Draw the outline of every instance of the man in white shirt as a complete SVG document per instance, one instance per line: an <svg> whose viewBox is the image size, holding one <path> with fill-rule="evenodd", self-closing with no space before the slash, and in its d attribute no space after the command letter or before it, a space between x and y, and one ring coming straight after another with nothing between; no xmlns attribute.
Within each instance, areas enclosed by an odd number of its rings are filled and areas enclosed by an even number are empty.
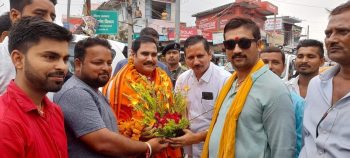
<svg viewBox="0 0 350 158"><path fill-rule="evenodd" d="M195 158L200 157L207 132L210 123L215 102L219 92L227 79L231 74L225 70L222 69L210 62L212 58L212 55L209 49L209 45L206 39L201 36L195 35L197 36L192 36L187 39L184 44L185 60L187 65L190 69L181 74L176 82L175 90L180 91L185 91L187 95L188 105L188 117L190 120L190 130L184 130L185 135L181 137L171 139L174 146L179 146L190 145L185 150L186 154Z"/></svg>
<svg viewBox="0 0 350 158"><path fill-rule="evenodd" d="M319 67L323 65L325 60L324 57L324 51L322 42L312 39L307 39L299 42L297 46L297 52L295 62L296 70L299 75L295 78L294 78L287 82L287 85L289 89L297 94L302 97L305 98L308 86L309 83L311 79L319 74Z"/></svg>
<svg viewBox="0 0 350 158"><path fill-rule="evenodd" d="M350 1L348 1L338 6L330 12L329 21L325 33L325 44L328 53L328 57L333 61L337 63L337 65L315 77L310 81L306 98L306 107L304 113L304 119L303 123L304 127L304 146L299 157L300 158L348 158L350 154L350 139L349 135L350 127L350 75L350 9Z"/></svg>
<svg viewBox="0 0 350 158"><path fill-rule="evenodd" d="M55 11L56 0L10 0L10 17L13 24L15 22L22 17L27 16L39 16L48 21L52 22L54 21L56 16ZM8 48L8 37L6 37L3 42L3 43L0 44L0 94L2 94L6 89L11 80L15 78L15 68L11 61L10 54Z"/></svg>

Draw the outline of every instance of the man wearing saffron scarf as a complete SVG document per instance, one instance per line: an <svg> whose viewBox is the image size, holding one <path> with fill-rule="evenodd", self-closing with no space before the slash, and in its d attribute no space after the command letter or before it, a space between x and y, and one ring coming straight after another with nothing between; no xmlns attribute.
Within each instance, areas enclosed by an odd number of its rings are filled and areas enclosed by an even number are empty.
<svg viewBox="0 0 350 158"><path fill-rule="evenodd" d="M133 106L127 96L130 96L136 99L138 94L134 92L128 84L131 82L139 82L141 77L144 76L149 80L153 82L158 86L166 86L170 95L172 88L172 84L170 79L167 75L165 71L157 67L157 43L153 37L149 36L141 36L132 43L132 53L127 65L124 66L109 82L103 89L103 93L110 101L111 106L118 120L118 124L121 134L136 140L140 140L140 130L142 130L134 119L138 118L138 114L133 111ZM160 153L155 155L156 158L163 158L167 157L174 158L182 157L180 149L167 148L167 149ZM134 130L128 130L132 128Z"/></svg>
<svg viewBox="0 0 350 158"><path fill-rule="evenodd" d="M223 158L233 157L240 158L248 157L261 158L290 158L294 157L296 136L295 131L295 118L291 98L287 88L284 84L259 58L258 49L262 45L259 27L250 19L237 17L230 20L226 25L224 29L224 45L228 59L236 70L228 80L219 94L216 103L212 121L207 136L202 155L205 158L209 157L214 158L218 157Z"/></svg>

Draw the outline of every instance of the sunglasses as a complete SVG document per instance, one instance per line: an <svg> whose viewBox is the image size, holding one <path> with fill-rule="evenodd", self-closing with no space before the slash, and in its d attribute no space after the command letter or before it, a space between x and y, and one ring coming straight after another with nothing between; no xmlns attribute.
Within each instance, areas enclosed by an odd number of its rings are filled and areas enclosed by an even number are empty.
<svg viewBox="0 0 350 158"><path fill-rule="evenodd" d="M237 43L238 45L241 49L247 49L251 47L251 43L253 42L257 42L259 40L254 39L242 38L238 40L232 40L234 39L229 40L225 40L224 43L223 41L225 49L230 50L234 50L236 46Z"/></svg>

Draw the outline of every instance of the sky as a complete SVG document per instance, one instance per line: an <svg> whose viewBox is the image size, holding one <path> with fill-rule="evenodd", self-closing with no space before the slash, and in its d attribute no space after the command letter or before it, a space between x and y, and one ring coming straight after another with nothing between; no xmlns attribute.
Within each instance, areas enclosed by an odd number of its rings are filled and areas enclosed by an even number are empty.
<svg viewBox="0 0 350 158"><path fill-rule="evenodd" d="M309 24L309 37L318 40L323 41L324 37L324 31L327 25L329 12L326 9L330 10L343 3L348 0L266 0L275 5L278 6L279 14L276 16L290 16L295 17L303 21L298 25L303 27L303 31L302 34L306 34L306 28ZM193 14L226 4L234 2L234 0L181 0L181 6L180 13L181 22L186 22L187 26L191 26L195 25L195 18L192 17ZM67 0L57 0L56 11L57 16L56 23L61 24L62 26L61 19L62 15L67 13ZM71 13L73 15L81 15L82 7L84 0L72 0ZM9 0L0 0L0 6L4 4L0 9L0 15L4 12L8 11L9 5ZM107 1L105 0L91 0L93 4L94 3Z"/></svg>

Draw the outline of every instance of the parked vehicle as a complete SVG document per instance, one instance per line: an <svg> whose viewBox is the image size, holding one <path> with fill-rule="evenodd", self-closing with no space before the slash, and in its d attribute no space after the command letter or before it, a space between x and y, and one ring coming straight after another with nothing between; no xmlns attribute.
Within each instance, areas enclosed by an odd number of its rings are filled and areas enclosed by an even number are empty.
<svg viewBox="0 0 350 158"><path fill-rule="evenodd" d="M292 54L287 54L286 52L285 57L285 67L284 71L281 76L281 78L283 81L287 81L291 79L291 78L295 76L296 72L294 61L295 61L296 55Z"/></svg>
<svg viewBox="0 0 350 158"><path fill-rule="evenodd" d="M114 69L117 63L121 60L125 59L125 57L122 52L124 48L125 44L123 43L111 40L108 40L109 44L112 46L112 50L114 54L114 57L112 63L112 69L113 67L112 74L113 74ZM69 45L69 56L70 54L69 61L69 71L73 73L74 71L74 48L76 43L81 40L89 37L90 36L81 35L77 35L75 34L73 39L71 43Z"/></svg>

